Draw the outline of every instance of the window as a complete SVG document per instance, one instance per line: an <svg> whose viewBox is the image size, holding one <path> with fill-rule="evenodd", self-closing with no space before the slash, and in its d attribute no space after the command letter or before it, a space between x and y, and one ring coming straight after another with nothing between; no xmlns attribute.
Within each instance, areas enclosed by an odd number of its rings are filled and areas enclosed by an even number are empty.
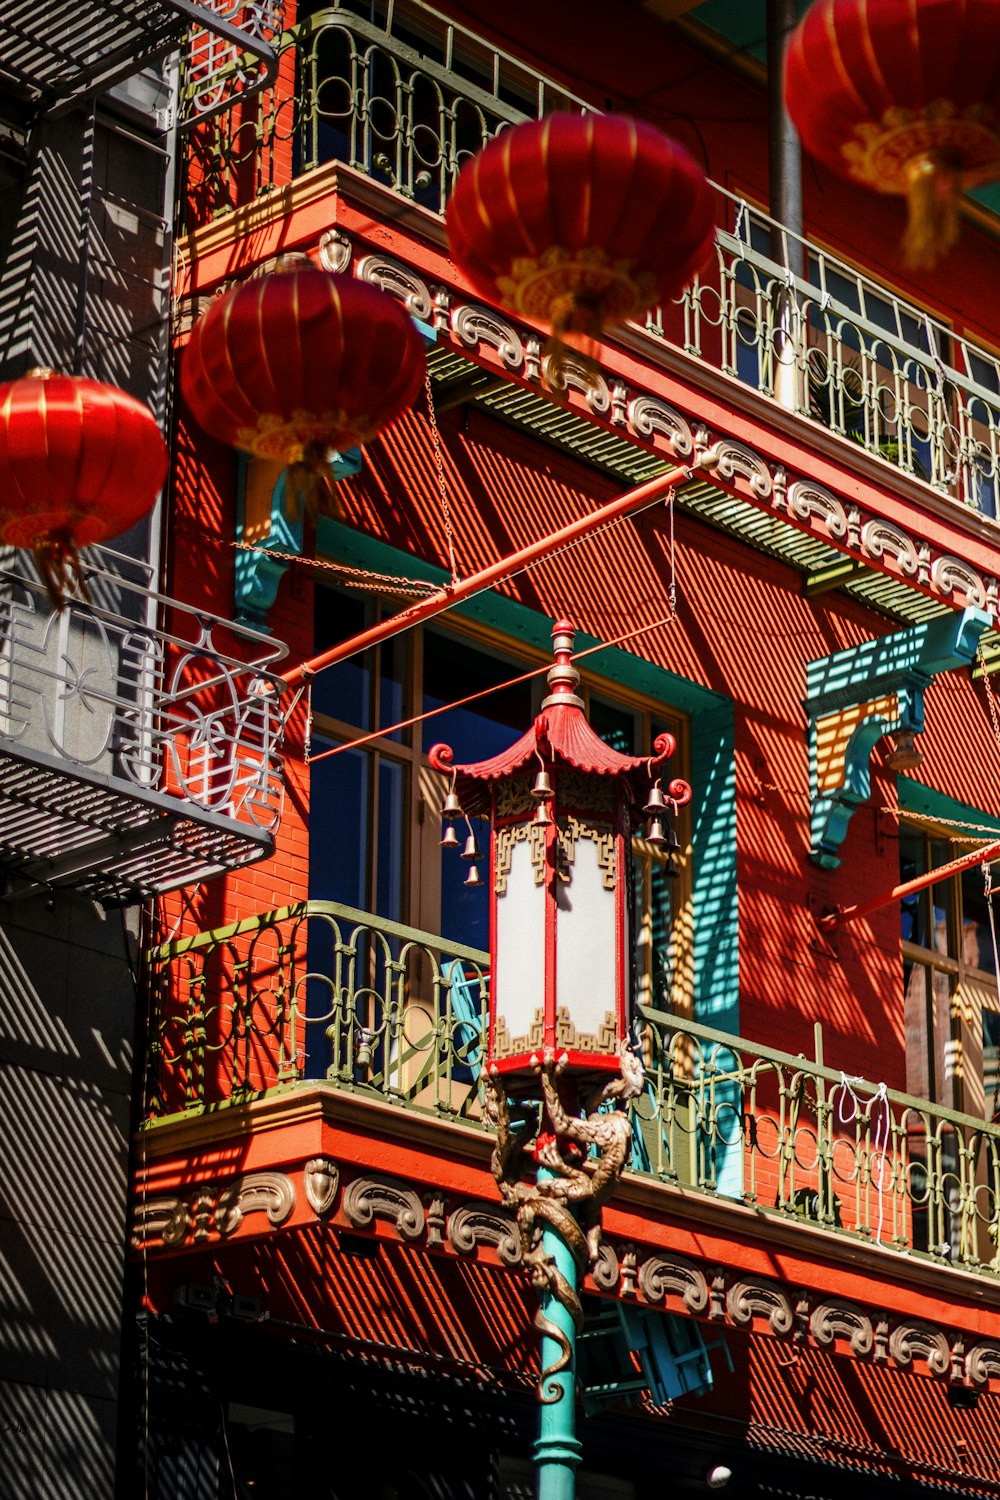
<svg viewBox="0 0 1000 1500"><path fill-rule="evenodd" d="M901 904L901 930L904 967L904 1009L906 1040L907 1089L910 1093L974 1115L992 1118L1000 1106L1000 1020L992 929L984 875L977 866L904 899ZM900 838L900 878L903 883L955 859L955 846L918 825L903 825Z"/></svg>
<svg viewBox="0 0 1000 1500"><path fill-rule="evenodd" d="M413 629L318 675L311 690L313 711L310 829L310 897L347 905L483 950L489 947L487 885L466 886L467 864L455 857L442 857L440 811L445 789L440 776L427 765L427 751L438 741L450 744L461 762L483 759L507 747L529 727L546 691L544 671L522 681L513 680L548 662L540 653L521 653L496 637L466 633L450 624ZM690 993L691 944L680 936L689 929L689 870L671 879L663 853L637 837L634 841L635 959L636 999L665 1008L688 1008L680 999ZM686 722L653 701L593 682L588 672L581 688L594 731L623 753L648 755L657 736L669 730L680 746L670 765L670 776L685 776ZM396 607L322 588L316 594L316 650L353 635ZM681 847L688 847L684 812L677 823ZM411 726L395 727L417 714L431 715ZM473 829L485 848L485 826ZM458 700L486 691L486 695L460 704ZM341 744L350 748L319 758Z"/></svg>

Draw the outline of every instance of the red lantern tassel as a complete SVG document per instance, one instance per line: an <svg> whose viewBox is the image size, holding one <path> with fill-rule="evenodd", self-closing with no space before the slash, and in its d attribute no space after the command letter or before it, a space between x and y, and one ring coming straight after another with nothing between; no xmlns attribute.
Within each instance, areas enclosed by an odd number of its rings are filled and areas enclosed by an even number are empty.
<svg viewBox="0 0 1000 1500"><path fill-rule="evenodd" d="M558 297L553 304L551 312L552 334L546 344L545 353L550 363L551 383L559 390L565 383L563 377L567 360L575 359L589 375L597 375L599 368L597 357L605 312L602 298L573 291Z"/></svg>
<svg viewBox="0 0 1000 1500"><path fill-rule="evenodd" d="M930 269L957 241L959 230L959 205L962 188L960 173L954 164L937 155L921 155L909 165L907 173L908 222L903 242L904 262L909 269Z"/></svg>
<svg viewBox="0 0 1000 1500"><path fill-rule="evenodd" d="M34 560L49 599L54 609L61 612L65 606L67 593L78 593L83 600L90 603L90 596L80 570L78 549L69 531L48 532L32 549Z"/></svg>

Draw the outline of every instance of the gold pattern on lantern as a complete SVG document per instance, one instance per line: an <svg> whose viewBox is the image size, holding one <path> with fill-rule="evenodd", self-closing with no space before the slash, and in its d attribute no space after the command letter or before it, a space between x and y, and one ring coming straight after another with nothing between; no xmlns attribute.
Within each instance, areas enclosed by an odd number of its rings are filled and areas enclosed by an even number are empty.
<svg viewBox="0 0 1000 1500"><path fill-rule="evenodd" d="M495 889L496 896L505 895L515 845L526 840L530 841L532 866L534 874L534 885L539 886L545 882L545 826L534 823L522 823L499 828L496 833Z"/></svg>
<svg viewBox="0 0 1000 1500"><path fill-rule="evenodd" d="M596 1036L590 1033L578 1033L572 1021L568 1008L560 1007L557 1012L556 1021L555 1044L559 1048L606 1054L614 1054L617 1048L617 1029L614 1013L607 1011Z"/></svg>
<svg viewBox="0 0 1000 1500"><path fill-rule="evenodd" d="M614 890L616 886L615 838L613 830L582 822L571 813L560 818L557 834L565 878L569 878L569 867L574 862L576 842L581 838L591 839L596 843L598 865L601 870L603 889Z"/></svg>

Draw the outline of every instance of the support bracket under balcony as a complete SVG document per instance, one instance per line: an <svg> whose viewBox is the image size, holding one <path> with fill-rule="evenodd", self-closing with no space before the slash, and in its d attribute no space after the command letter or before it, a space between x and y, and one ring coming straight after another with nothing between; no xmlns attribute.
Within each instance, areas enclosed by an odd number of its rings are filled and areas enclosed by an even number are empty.
<svg viewBox="0 0 1000 1500"><path fill-rule="evenodd" d="M973 663L981 636L992 623L985 611L969 607L960 614L947 615L811 662L807 666L811 800L811 858L822 867L836 869L853 812L870 797L870 756L877 742L886 734L922 732L924 724L924 692L939 673Z"/></svg>

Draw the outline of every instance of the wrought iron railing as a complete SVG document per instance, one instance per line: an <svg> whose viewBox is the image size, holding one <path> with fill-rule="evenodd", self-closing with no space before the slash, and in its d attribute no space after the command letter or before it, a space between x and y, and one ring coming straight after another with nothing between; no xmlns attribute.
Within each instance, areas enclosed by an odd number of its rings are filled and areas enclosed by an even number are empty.
<svg viewBox="0 0 1000 1500"><path fill-rule="evenodd" d="M655 312L646 325L653 350L659 341L689 355L993 520L1000 510L1000 360L829 254L795 236L720 187L722 220L713 261L677 304ZM343 161L438 214L461 164L506 126L558 109L585 110L591 106L472 33L419 3L358 5L342 0L300 22L282 41L283 72L295 85L264 92L252 110L221 116L196 153L189 195L202 219L331 160Z"/></svg>
<svg viewBox="0 0 1000 1500"><path fill-rule="evenodd" d="M166 946L152 954L155 1004L152 1034L155 1114L204 1109L223 1101L240 1102L260 1091L304 1080L322 1080L342 1088L453 1118L473 1119L479 1116L478 1073L487 992L486 953L354 909L311 900Z"/></svg>
<svg viewBox="0 0 1000 1500"><path fill-rule="evenodd" d="M719 1197L730 1198L890 1248L973 1270L997 1270L997 1228L1000 1221L1000 1127L838 1071L822 1062L822 1031L816 1027L816 1059L794 1056L643 1007L647 1047L647 1090L634 1111L653 1175Z"/></svg>
<svg viewBox="0 0 1000 1500"><path fill-rule="evenodd" d="M481 1120L481 1049L487 999L486 954L355 910L323 902L307 902L162 947L151 956L155 1001L151 1030L152 1126L165 1117L217 1108L311 1081L452 1120ZM981 1272L996 1270L996 1233L1000 1210L1000 1128L855 1078L848 1078L816 1059L793 1056L662 1013L644 1009L642 1034L647 1060L647 1088L635 1106L633 1166L665 1182L902 1252Z"/></svg>
<svg viewBox="0 0 1000 1500"><path fill-rule="evenodd" d="M73 597L54 612L27 557L7 549L0 577L0 857L4 870L44 884L82 884L93 893L133 897L218 872L217 868L262 856L279 818L283 795L281 683L268 668L285 654L283 646L264 636L150 592L146 565L103 549L90 549L81 570L88 597Z"/></svg>

